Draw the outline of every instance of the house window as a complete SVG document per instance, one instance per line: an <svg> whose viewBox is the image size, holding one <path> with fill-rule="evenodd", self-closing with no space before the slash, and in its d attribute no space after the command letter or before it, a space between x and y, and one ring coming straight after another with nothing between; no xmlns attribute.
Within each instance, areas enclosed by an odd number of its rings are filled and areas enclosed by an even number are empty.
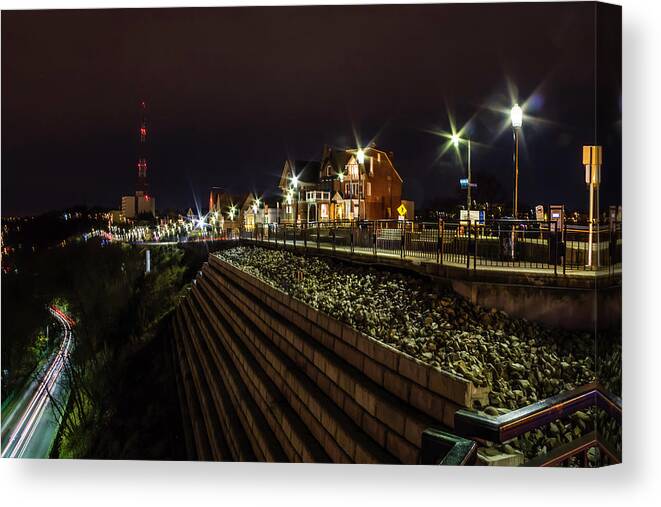
<svg viewBox="0 0 661 507"><path fill-rule="evenodd" d="M332 167L329 163L326 167L326 176L331 176L332 171Z"/></svg>
<svg viewBox="0 0 661 507"><path fill-rule="evenodd" d="M328 218L328 204L324 203L322 203L320 207L320 216L322 219L327 218Z"/></svg>
<svg viewBox="0 0 661 507"><path fill-rule="evenodd" d="M360 191L360 197L363 197L362 187L361 183L357 182L352 182L350 183L346 183L345 186L345 194L350 195L352 199L353 198L358 197Z"/></svg>
<svg viewBox="0 0 661 507"><path fill-rule="evenodd" d="M379 151L377 154L377 160L380 164L381 160L381 155Z"/></svg>
<svg viewBox="0 0 661 507"><path fill-rule="evenodd" d="M349 173L349 177L352 179L358 179L359 175L359 169L358 164L347 164L347 172Z"/></svg>
<svg viewBox="0 0 661 507"><path fill-rule="evenodd" d="M371 196L371 182L367 182L366 185L366 196Z"/></svg>

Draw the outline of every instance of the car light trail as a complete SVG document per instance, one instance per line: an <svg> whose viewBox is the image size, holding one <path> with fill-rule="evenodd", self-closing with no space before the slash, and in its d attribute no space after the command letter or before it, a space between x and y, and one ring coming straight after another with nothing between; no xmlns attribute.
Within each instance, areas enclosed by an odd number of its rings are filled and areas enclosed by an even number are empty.
<svg viewBox="0 0 661 507"><path fill-rule="evenodd" d="M59 348L39 382L38 386L15 426L2 452L2 457L17 458L22 457L29 446L36 429L44 415L46 409L51 401L50 396L54 388L61 379L62 372L66 365L72 345L72 333L71 328L73 321L56 307L50 307L51 314L62 324L64 331L64 336Z"/></svg>

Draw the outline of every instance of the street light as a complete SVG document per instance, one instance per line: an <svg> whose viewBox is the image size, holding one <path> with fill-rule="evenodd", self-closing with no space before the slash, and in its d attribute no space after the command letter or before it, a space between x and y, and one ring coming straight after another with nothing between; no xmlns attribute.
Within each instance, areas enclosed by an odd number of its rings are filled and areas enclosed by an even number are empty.
<svg viewBox="0 0 661 507"><path fill-rule="evenodd" d="M512 108L510 114L514 137L515 146L514 151L515 178L514 201L514 213L513 213L515 220L518 216L518 184L519 162L519 137L523 119L523 112L521 108L517 103Z"/></svg>
<svg viewBox="0 0 661 507"><path fill-rule="evenodd" d="M293 186L296 196L295 215L294 224L296 227L298 220L298 207L299 197L297 188L298 186L299 180L298 176L294 174L291 179L291 182Z"/></svg>
<svg viewBox="0 0 661 507"><path fill-rule="evenodd" d="M522 125L523 116L523 112L521 108L517 103L512 108L510 113L511 117L512 125L515 128L520 128Z"/></svg>
<svg viewBox="0 0 661 507"><path fill-rule="evenodd" d="M467 178L468 182L467 191L467 210L470 211L471 207L472 200L471 195L472 177L471 166L471 142L470 138L466 140L467 146L468 157L467 158ZM460 144L463 140L455 133L453 133L450 138L451 141L455 148L458 149Z"/></svg>
<svg viewBox="0 0 661 507"><path fill-rule="evenodd" d="M359 149L357 153L357 159L358 163L363 164L365 159L365 154L363 150Z"/></svg>

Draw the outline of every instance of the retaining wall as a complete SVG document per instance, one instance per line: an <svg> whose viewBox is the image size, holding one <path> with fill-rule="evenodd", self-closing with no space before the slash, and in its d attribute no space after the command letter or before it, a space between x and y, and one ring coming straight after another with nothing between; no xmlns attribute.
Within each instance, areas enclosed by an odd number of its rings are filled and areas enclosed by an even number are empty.
<svg viewBox="0 0 661 507"><path fill-rule="evenodd" d="M429 427L452 429L456 409L486 402L488 392L466 380L426 364L365 335L210 254L188 295L177 308L174 325L182 378L186 384L182 402L191 413L193 439L198 456L213 460L367 463L418 463L420 455L422 432Z"/></svg>

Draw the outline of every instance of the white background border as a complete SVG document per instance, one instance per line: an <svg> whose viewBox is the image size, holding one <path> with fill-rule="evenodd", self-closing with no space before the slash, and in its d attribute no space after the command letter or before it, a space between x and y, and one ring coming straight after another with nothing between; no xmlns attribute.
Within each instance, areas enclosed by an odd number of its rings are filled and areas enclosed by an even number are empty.
<svg viewBox="0 0 661 507"><path fill-rule="evenodd" d="M659 461L660 417L659 371L661 367L659 320L661 316L660 280L661 253L659 216L661 157L660 107L661 1L622 0L623 10L623 111L624 138L623 205L625 218L624 331L624 465L600 470L561 470L315 465L84 461L0 460L0 495L3 505L82 505L89 506L155 504L186 507L204 502L215 505L267 504L272 505L391 505L412 506L423 502L432 505L513 505L517 504L626 506L657 503L661 497ZM242 2L122 1L0 1L2 9L133 7L238 5ZM258 5L330 4L347 2L260 1Z"/></svg>

